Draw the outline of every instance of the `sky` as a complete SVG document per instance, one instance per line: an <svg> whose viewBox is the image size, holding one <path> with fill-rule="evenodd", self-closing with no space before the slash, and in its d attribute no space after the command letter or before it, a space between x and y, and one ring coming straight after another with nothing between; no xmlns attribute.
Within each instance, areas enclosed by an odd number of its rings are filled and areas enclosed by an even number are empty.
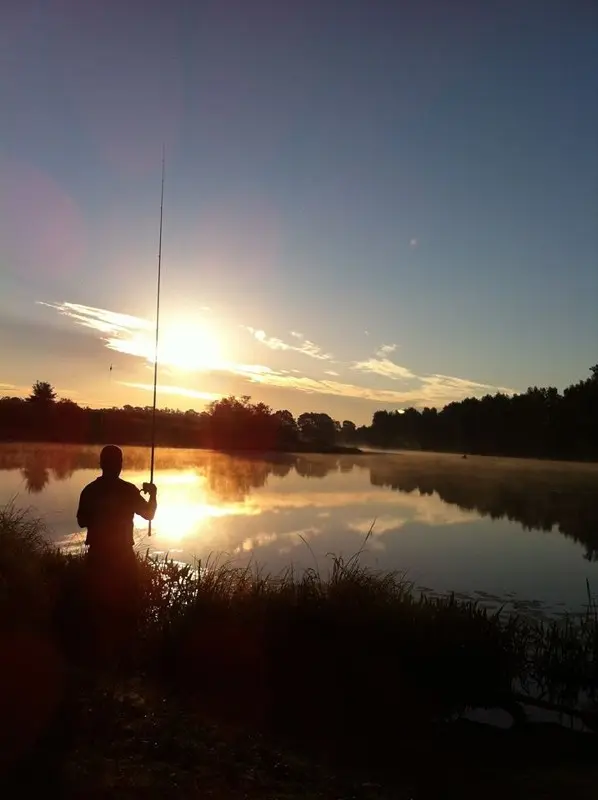
<svg viewBox="0 0 598 800"><path fill-rule="evenodd" d="M0 394L25 395L35 380L49 380L63 396L91 406L151 404L162 145L166 151L158 396L161 406L198 409L226 394L244 395L293 412L320 411L365 424L378 408L441 406L467 396L525 389L531 385L564 387L585 377L598 358L598 10L593 0L432 1L366 0L103 0L3 0L0 38Z"/></svg>

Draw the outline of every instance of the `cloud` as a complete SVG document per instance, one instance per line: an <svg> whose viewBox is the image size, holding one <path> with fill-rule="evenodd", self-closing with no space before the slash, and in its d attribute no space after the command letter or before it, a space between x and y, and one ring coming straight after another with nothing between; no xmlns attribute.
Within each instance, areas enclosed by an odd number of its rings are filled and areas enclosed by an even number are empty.
<svg viewBox="0 0 598 800"><path fill-rule="evenodd" d="M416 375L411 369L395 363L387 357L397 348L396 344L382 344L372 358L349 364L353 371L378 375L393 381L409 381L406 389L384 389L333 380L340 375L333 370L325 370L328 378L320 380L303 374L296 370L277 370L263 364L244 364L221 360L206 364L196 363L187 372L214 375L236 375L251 384L275 387L312 394L318 394L357 399L401 407L440 407L468 396L478 396L499 391L512 395L513 390L457 377L438 374ZM66 303L41 303L57 311L80 326L96 331L106 348L144 360L148 364L153 363L153 324L146 319L89 306ZM291 334L298 344L292 345L277 338L268 336L263 330L245 327L258 340L273 350L293 350L319 360L328 360L333 357L297 332ZM217 399L222 395L174 385L159 385L160 394L210 400ZM153 389L153 385L142 380L123 384L145 390ZM177 360L170 362L164 357L161 367L177 366ZM165 357L171 352L166 349Z"/></svg>
<svg viewBox="0 0 598 800"><path fill-rule="evenodd" d="M56 310L62 315L70 318L82 325L100 332L113 334L124 333L130 333L134 331L151 331L155 328L152 323L147 320L138 317L89 306L67 302L61 303L50 303L38 301L38 304Z"/></svg>
<svg viewBox="0 0 598 800"><path fill-rule="evenodd" d="M9 383L0 383L0 397L14 397L23 398L28 396L32 390L31 385L30 387Z"/></svg>
<svg viewBox="0 0 598 800"><path fill-rule="evenodd" d="M351 369L374 374L396 381L407 380L413 385L403 391L371 390L374 396L370 398L382 402L387 402L416 407L442 407L451 402L457 401L469 396L481 396L498 392L513 394L515 390L505 387L495 386L457 377L440 374L417 375L411 369L395 363L387 357L398 348L396 344L384 344L376 352L375 356L363 361L355 362L351 365Z"/></svg>
<svg viewBox="0 0 598 800"><path fill-rule="evenodd" d="M453 394L452 400L459 399L470 396L477 396L499 392L510 395L515 393L515 389L477 382L452 376L448 376L440 374L434 374L419 378L426 388L425 391L442 393L446 395Z"/></svg>
<svg viewBox="0 0 598 800"><path fill-rule="evenodd" d="M316 393L365 400L387 404L420 406L430 405L429 398L434 395L433 387L428 385L418 390L399 391L379 389L331 380L320 380L304 376L285 375L280 372L271 371L260 375L247 376L251 382L313 394ZM447 394L447 402L455 399L454 392Z"/></svg>
<svg viewBox="0 0 598 800"><path fill-rule="evenodd" d="M106 347L114 352L137 357L153 364L155 359L155 323L143 318L99 308L66 302L62 303L53 303L39 302L39 304L53 309L81 326L100 333L102 341ZM182 368L188 371L208 371L214 367L219 368L223 363L213 346L209 333L202 329L201 325L185 327L182 333L177 331L175 323L174 332L168 327L160 331L159 354L159 364ZM184 347L181 347L181 336L185 336Z"/></svg>
<svg viewBox="0 0 598 800"><path fill-rule="evenodd" d="M398 345L394 343L390 343L381 345L376 352L375 356L363 361L354 362L351 367L352 369L375 374L391 379L391 380L412 379L417 377L411 370L392 361L387 357L397 349Z"/></svg>
<svg viewBox="0 0 598 800"><path fill-rule="evenodd" d="M211 401L220 399L222 395L217 393L205 392L183 387L167 385L163 385L159 383L157 387L157 394L164 395L180 396ZM153 384L149 384L132 382L121 381L120 384L127 387L153 392Z"/></svg>
<svg viewBox="0 0 598 800"><path fill-rule="evenodd" d="M263 329L257 329L247 326L247 330L252 333L256 340L274 350L287 350L294 349L292 345L290 345L275 337L268 337Z"/></svg>
<svg viewBox="0 0 598 800"><path fill-rule="evenodd" d="M250 383L301 392L307 394L320 394L400 406L427 407L440 407L468 396L479 396L490 392L501 391L510 394L513 390L488 385L449 376L433 375L417 379L421 385L405 391L398 391L374 388L331 380L319 380L305 376L288 374L259 365L231 365L230 371L239 376L244 378ZM173 386L158 386L159 393L183 396L211 401L219 399L221 395ZM133 388L153 390L153 384L122 383Z"/></svg>
<svg viewBox="0 0 598 800"><path fill-rule="evenodd" d="M335 377L339 377L339 373L333 370L325 370L324 373L325 374Z"/></svg>
<svg viewBox="0 0 598 800"><path fill-rule="evenodd" d="M507 387L501 387L452 376L440 374L417 375L411 369L395 363L387 357L396 349L397 344L384 344L377 350L376 356L364 361L352 363L351 369L375 374L395 381L406 380L415 385L404 391L390 392L396 398L395 402L405 405L409 404L415 407L442 407L447 404L471 396L481 396L498 392L513 394L514 390Z"/></svg>
<svg viewBox="0 0 598 800"><path fill-rule="evenodd" d="M414 373L407 368L397 364L385 357L371 358L367 360L353 363L351 369L372 373L395 380L404 379L411 379L416 377ZM384 356L384 352L378 351L380 355Z"/></svg>
<svg viewBox="0 0 598 800"><path fill-rule="evenodd" d="M37 304L53 309L82 326L102 334L101 339L108 349L128 355L137 356L153 363L154 359L154 325L149 320L139 317L85 305L67 302L59 303L47 303L41 301Z"/></svg>
<svg viewBox="0 0 598 800"><path fill-rule="evenodd" d="M419 243L417 238L412 238L410 241L409 245L411 249L416 249Z"/></svg>
<svg viewBox="0 0 598 800"><path fill-rule="evenodd" d="M276 337L269 337L263 329L257 329L250 326L244 326L254 337L258 341L273 350L293 351L298 352L315 359L322 360L329 360L333 358L332 354L324 352L321 348L313 342L307 339L300 333L295 331L291 331L291 336L299 341L300 345L290 344Z"/></svg>
<svg viewBox="0 0 598 800"><path fill-rule="evenodd" d="M20 397L19 398L30 396L32 390L32 385L27 386L8 383L0 383L0 396ZM78 390L61 387L54 387L59 399L66 397L78 396L80 394ZM3 394L7 391L11 392L9 395Z"/></svg>
<svg viewBox="0 0 598 800"><path fill-rule="evenodd" d="M227 371L233 371L239 374L265 374L274 372L271 368L263 365L255 365L229 364ZM292 371L296 372L298 371L294 370Z"/></svg>

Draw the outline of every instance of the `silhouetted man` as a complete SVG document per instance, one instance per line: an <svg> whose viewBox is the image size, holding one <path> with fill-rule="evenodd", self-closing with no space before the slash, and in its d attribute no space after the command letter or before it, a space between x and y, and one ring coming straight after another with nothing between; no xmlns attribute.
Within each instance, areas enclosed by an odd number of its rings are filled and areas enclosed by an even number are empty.
<svg viewBox="0 0 598 800"><path fill-rule="evenodd" d="M77 515L78 524L82 528L87 528L86 543L92 556L114 558L125 556L132 551L133 545L134 514L137 514L147 520L153 519L157 506L157 490L154 484L143 484L149 495L149 501L142 498L138 489L135 485L119 478L123 463L123 455L121 449L114 445L107 445L101 452L100 458L101 476L85 487L81 493Z"/></svg>
<svg viewBox="0 0 598 800"><path fill-rule="evenodd" d="M85 487L81 493L77 515L78 526L88 529L86 543L88 547L84 595L87 599L85 616L94 660L109 659L118 652L122 654L134 630L141 600L140 567L133 548L134 515L137 514L147 520L153 519L157 506L157 490L154 484L144 484L143 488L149 495L149 501L142 498L136 486L119 478L123 462L122 450L114 445L108 445L101 450L100 461L102 475Z"/></svg>

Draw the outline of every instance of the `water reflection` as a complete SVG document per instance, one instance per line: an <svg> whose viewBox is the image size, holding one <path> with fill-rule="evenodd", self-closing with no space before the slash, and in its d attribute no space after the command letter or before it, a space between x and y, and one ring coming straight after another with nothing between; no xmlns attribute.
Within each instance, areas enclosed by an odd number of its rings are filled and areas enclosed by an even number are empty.
<svg viewBox="0 0 598 800"><path fill-rule="evenodd" d="M416 491L425 495L437 494L444 502L495 520L504 519L519 523L525 529L549 532L556 528L562 534L582 544L585 549L584 558L590 561L598 561L598 464L576 465L488 459L469 459L466 468L450 461L447 457L428 462L425 457L412 460L408 471L394 469L392 464L379 462L371 469L371 484L407 493Z"/></svg>
<svg viewBox="0 0 598 800"><path fill-rule="evenodd" d="M156 536L162 537L167 545L179 543L190 535L201 537L204 526L209 522L219 518L260 513L258 508L253 509L248 503L244 502L245 494L239 490L240 485L225 479L223 484L223 470L217 470L210 474L211 480L195 471L189 470L167 470L159 472L159 506L152 526ZM146 472L128 474L127 478L138 486L146 479ZM214 490L217 485L224 491Z"/></svg>
<svg viewBox="0 0 598 800"><path fill-rule="evenodd" d="M229 456L202 451L160 450L156 459L160 488L160 510L156 519L156 529L175 542L200 529L205 521L227 516L256 516L274 507L279 511L290 508L339 509L348 504L385 506L389 494L380 494L382 488L403 494L402 507L412 498L413 515L408 520L431 524L448 524L478 517L516 522L528 530L549 532L554 529L584 546L586 560L598 561L598 465L574 465L476 458L463 461L455 456L434 456L425 454L340 456L313 456L282 454L265 457ZM41 494L52 481L66 481L79 471L97 470L99 448L58 445L4 445L0 447L0 470L20 472L28 493ZM125 448L125 477L140 485L147 478L149 451L142 448ZM377 532L398 527L406 519L378 514ZM349 528L361 532L372 519L349 522ZM368 473L373 492L363 492L363 472ZM268 480L277 480L275 499L268 492ZM361 473L358 480L351 480L355 472Z"/></svg>
<svg viewBox="0 0 598 800"><path fill-rule="evenodd" d="M349 557L358 550L375 517L374 533L361 560L367 565L388 570L408 570L409 578L436 591L454 591L516 607L529 598L542 600L545 607L580 608L586 597L586 578L594 589L598 582L598 465L572 465L423 454L340 456L275 455L267 457L231 456L204 451L159 450L156 459L159 506L152 539L148 540L145 524L136 530L137 545L187 561L216 555L243 565L253 562L276 574L291 565L300 570L315 563L324 571L330 566L327 552ZM78 548L84 537L76 529L75 512L80 489L98 475L99 447L52 445L0 445L0 504L16 496L18 505L32 505L47 521L53 541L62 546ZM125 448L125 478L140 486L149 473L149 450L141 448Z"/></svg>
<svg viewBox="0 0 598 800"><path fill-rule="evenodd" d="M50 471L37 461L32 461L28 461L22 469L21 473L25 482L28 494L40 494L50 481Z"/></svg>

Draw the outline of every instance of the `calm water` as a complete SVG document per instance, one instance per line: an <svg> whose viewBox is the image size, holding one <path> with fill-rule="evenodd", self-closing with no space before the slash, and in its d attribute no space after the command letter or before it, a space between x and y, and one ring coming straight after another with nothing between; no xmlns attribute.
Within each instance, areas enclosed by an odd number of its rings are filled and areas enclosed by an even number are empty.
<svg viewBox="0 0 598 800"><path fill-rule="evenodd" d="M436 592L454 591L490 603L507 602L510 606L547 611L580 610L586 601L586 578L598 592L598 485L598 465L572 465L428 454L366 454L359 456L311 456L233 457L204 451L168 450L158 451L156 481L159 488L159 506L152 538L147 540L145 523L136 530L137 544L184 561L215 556L242 564L252 562L276 573L292 564L298 569L317 565L324 573L329 567L329 552L349 557L360 549L367 532L375 519L373 534L360 558L364 564L382 569L404 571L415 584ZM0 504L14 498L18 506L31 506L46 519L52 540L66 548L80 547L83 538L75 519L78 496L84 485L96 477L99 448L45 445L0 445ZM149 452L143 448L125 449L125 478L140 486L148 477Z"/></svg>

